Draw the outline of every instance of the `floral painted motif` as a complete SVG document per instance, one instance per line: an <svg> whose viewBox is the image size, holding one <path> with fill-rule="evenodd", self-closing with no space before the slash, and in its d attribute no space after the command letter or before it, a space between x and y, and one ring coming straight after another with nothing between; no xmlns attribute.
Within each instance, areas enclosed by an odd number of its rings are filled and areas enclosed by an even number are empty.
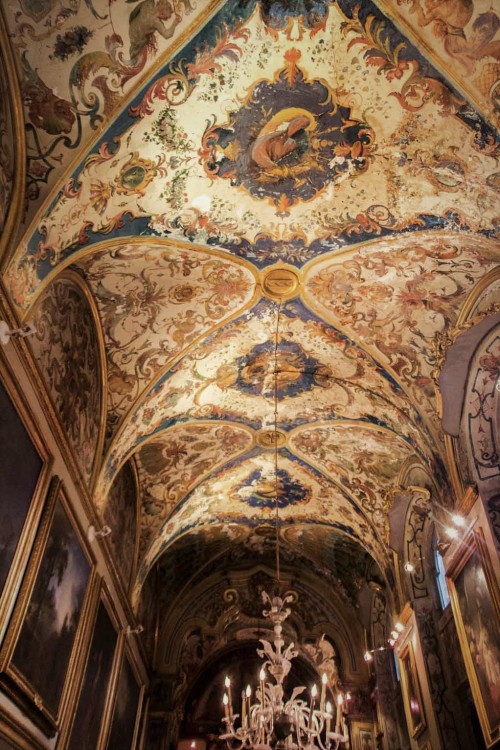
<svg viewBox="0 0 500 750"><path fill-rule="evenodd" d="M243 388L239 385L241 356L246 359L251 352L255 352L256 342L268 336L276 321L276 306L268 302L261 304L199 345L151 388L148 396L130 418L127 431L118 434L101 477L100 495L105 493L105 485L113 475L114 469L143 440L180 419L223 419L250 424L255 430L268 425L273 409L272 392ZM288 302L283 312L283 346L286 353L289 342L300 343L306 363L310 352L322 352L322 359L316 358L315 372L322 375L317 386L313 388L315 374L304 375L298 368L298 378L308 386L288 387L289 373L283 373L283 381L287 388L285 397L280 400L279 424L286 427L320 420L345 419L376 422L402 434L423 455L429 455L429 443L412 422L418 417L403 392L368 355L342 334L326 326L308 312L298 301ZM280 360L284 369L289 369L286 357ZM262 372L257 368L258 377L262 379Z"/></svg>
<svg viewBox="0 0 500 750"><path fill-rule="evenodd" d="M387 517L384 502L388 488L397 485L400 468L413 453L412 447L403 442L399 436L375 426L358 425L337 423L316 428L297 429L290 439L292 449L341 485L356 501L377 528L381 539L385 539L387 528Z"/></svg>
<svg viewBox="0 0 500 750"><path fill-rule="evenodd" d="M190 253L157 243L125 245L113 251L103 251L77 264L84 272L97 301L102 321L108 355L108 439L133 402L147 385L194 340L248 304L254 294L255 282L253 275L243 266L207 253Z"/></svg>
<svg viewBox="0 0 500 750"><path fill-rule="evenodd" d="M30 343L47 390L76 461L88 486L92 477L94 462L101 460L96 451L100 443L100 429L103 394L101 383L101 366L95 321L86 298L80 286L68 278L59 278L49 287L37 305L33 320L36 332Z"/></svg>
<svg viewBox="0 0 500 750"><path fill-rule="evenodd" d="M147 550L154 539L158 537L165 522L173 513L178 505L192 488L204 480L214 469L250 448L252 444L252 435L246 430L235 426L204 423L183 425L168 431L140 449L137 454L137 463L141 486L142 497L141 528L141 552Z"/></svg>
<svg viewBox="0 0 500 750"><path fill-rule="evenodd" d="M306 298L321 309L355 339L367 346L375 347L381 362L385 363L409 392L430 425L437 431L438 427L434 401L434 390L431 373L434 362L433 339L436 334L455 324L457 312L477 279L497 264L498 258L496 245L463 239L459 246L451 235L447 239L429 235L426 242L399 242L382 249L365 249L339 260L325 260L313 265L308 277Z"/></svg>

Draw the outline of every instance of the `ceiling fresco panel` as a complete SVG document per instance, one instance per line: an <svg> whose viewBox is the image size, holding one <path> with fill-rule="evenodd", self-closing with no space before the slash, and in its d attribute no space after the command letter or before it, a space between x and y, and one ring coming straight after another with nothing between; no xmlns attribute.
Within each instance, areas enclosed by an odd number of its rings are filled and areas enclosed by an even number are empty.
<svg viewBox="0 0 500 750"><path fill-rule="evenodd" d="M2 4L18 69L25 112L28 151L27 188L28 205L25 220L26 225L76 156L87 147L120 107L124 98L156 67L159 61L182 43L194 27L205 20L221 2L199 0L161 0L155 3L150 0L61 0L20 0L19 3Z"/></svg>
<svg viewBox="0 0 500 750"><path fill-rule="evenodd" d="M212 418L249 424L256 430L273 426L274 405L273 348L269 340L275 331L278 309L277 303L264 300L251 310L210 336L158 380L128 418L127 428L120 431L110 450L99 483L98 498L106 495L106 487L118 465L145 439L180 420ZM347 337L319 320L297 300L291 300L281 310L278 353L279 426L287 429L298 423L337 418L357 419L384 425L403 434L419 453L427 456L431 450L428 440L414 423L418 414L398 384L367 354Z"/></svg>
<svg viewBox="0 0 500 750"><path fill-rule="evenodd" d="M212 252L196 252L149 242L138 244L127 244L103 250L80 261L77 266L84 275L95 297L101 317L108 358L108 440L121 419L151 382L192 343L249 305L255 293L256 285L254 276L248 268Z"/></svg>
<svg viewBox="0 0 500 750"><path fill-rule="evenodd" d="M470 2L459 0L444 3L421 0L407 0L389 5L386 0L379 0L380 8L389 10L405 30L427 50L430 56L446 73L496 128L500 128L500 18L498 6L488 0L474 0Z"/></svg>
<svg viewBox="0 0 500 750"><path fill-rule="evenodd" d="M378 530L381 539L385 539L387 530L387 504L389 491L396 485L401 467L413 453L412 447L398 435L372 425L332 423L316 427L311 426L294 430L289 439L291 449L299 456L319 469L327 476L339 483L356 501Z"/></svg>
<svg viewBox="0 0 500 750"><path fill-rule="evenodd" d="M180 425L163 433L154 440L142 446L135 456L141 484L141 537L140 541L141 553L147 548L160 531L166 519L172 515L179 502L181 502L194 486L204 481L216 469L238 455L250 449L253 444L253 434L247 429L233 425L225 424L195 423L197 424Z"/></svg>
<svg viewBox="0 0 500 750"><path fill-rule="evenodd" d="M143 570L139 574L139 581L145 577L149 568L174 540L194 528L214 524L253 526L261 525L263 521L272 522L275 514L274 489L274 454L256 450L252 456L233 462L213 474L209 482L203 483L189 495L170 518L143 557ZM282 522L286 525L300 523L325 524L356 540L385 567L387 557L371 523L345 491L317 471L299 461L290 453L281 451L278 481L278 501Z"/></svg>
<svg viewBox="0 0 500 750"><path fill-rule="evenodd" d="M8 276L17 305L26 308L38 284L58 263L84 245L109 235L117 238L144 233L216 245L264 266L279 259L299 265L323 252L378 235L445 227L496 235L498 220L496 144L494 135L476 118L460 114L458 100L441 78L369 1L360 8L344 0L325 9L325 33L290 35L270 32L262 6L245 5L250 17L241 20L241 7L229 1L207 30L193 39L161 72L103 136L45 210L35 230L14 261Z"/></svg>
<svg viewBox="0 0 500 750"><path fill-rule="evenodd" d="M62 428L87 486L91 486L93 474L100 464L102 445L102 431L101 427L105 397L103 347L95 309L90 303L88 293L77 276L67 273L53 282L38 301L32 321L37 333L30 338L30 347Z"/></svg>
<svg viewBox="0 0 500 750"><path fill-rule="evenodd" d="M304 296L314 309L328 317L354 339L374 352L379 361L386 365L408 392L428 424L437 432L439 424L434 402L435 394L432 373L435 362L433 343L436 334L455 324L462 306L474 285L486 273L498 264L498 248L496 243L465 236L444 236L428 235L396 240L321 260L308 268Z"/></svg>

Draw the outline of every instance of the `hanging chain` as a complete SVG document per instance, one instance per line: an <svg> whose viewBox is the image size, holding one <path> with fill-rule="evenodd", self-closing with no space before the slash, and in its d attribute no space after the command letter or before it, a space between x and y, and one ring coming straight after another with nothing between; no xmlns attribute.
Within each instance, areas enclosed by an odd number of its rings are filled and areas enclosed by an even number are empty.
<svg viewBox="0 0 500 750"><path fill-rule="evenodd" d="M274 357L274 463L275 485L275 518L276 540L276 576L278 587L280 586L280 556L279 511L279 487L278 464L278 354L281 302L278 302L277 307L275 336Z"/></svg>

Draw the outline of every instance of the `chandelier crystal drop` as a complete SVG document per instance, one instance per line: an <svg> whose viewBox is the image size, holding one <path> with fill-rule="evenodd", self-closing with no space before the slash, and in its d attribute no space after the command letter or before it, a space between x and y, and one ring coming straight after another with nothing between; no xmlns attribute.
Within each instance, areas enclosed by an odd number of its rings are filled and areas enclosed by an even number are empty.
<svg viewBox="0 0 500 750"><path fill-rule="evenodd" d="M289 698L285 696L284 681L291 669L291 661L299 654L292 642L286 648L283 636L283 623L291 613L289 605L294 597L276 595L271 598L263 591L264 609L262 615L272 623L274 631L273 643L261 638L262 649L257 648L257 654L263 660L254 701L252 701L252 689L250 685L242 693L239 713L234 712L230 678L225 677L225 692L223 696L224 716L224 730L219 738L226 741L229 750L335 750L350 739L344 711L347 706L342 693L335 689L334 707L327 699L328 680L326 673L322 676L319 700L317 686L313 685L310 691L309 700L302 695L307 691L304 686L295 687ZM277 304L274 350L274 482L276 544L276 579L278 591L280 586L279 503L280 494L278 464L278 352L281 303Z"/></svg>

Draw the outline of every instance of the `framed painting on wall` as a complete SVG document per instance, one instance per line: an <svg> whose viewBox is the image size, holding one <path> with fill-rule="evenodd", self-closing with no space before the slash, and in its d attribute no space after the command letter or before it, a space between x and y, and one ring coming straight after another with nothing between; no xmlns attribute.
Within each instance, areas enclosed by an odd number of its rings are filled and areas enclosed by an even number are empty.
<svg viewBox="0 0 500 750"><path fill-rule="evenodd" d="M67 691L68 677L72 669L82 637L82 618L88 608L93 579L94 561L70 508L59 480L55 478L51 485L49 496L31 558L0 655L0 678L5 688L13 698L29 711L29 715L47 734L52 735L56 730Z"/></svg>
<svg viewBox="0 0 500 750"><path fill-rule="evenodd" d="M352 748L352 750L376 750L375 729L373 722L361 721L353 720L350 725Z"/></svg>
<svg viewBox="0 0 500 750"><path fill-rule="evenodd" d="M130 750L135 747L137 738L142 699L144 690L136 669L132 665L130 656L125 648L117 684L110 732L106 746L107 750Z"/></svg>
<svg viewBox="0 0 500 750"><path fill-rule="evenodd" d="M104 591L100 599L86 662L84 666L84 674L77 705L67 743L63 741L62 746L77 750L94 750L98 747L108 700L111 677L116 654L118 620L111 607L109 596L104 595Z"/></svg>
<svg viewBox="0 0 500 750"><path fill-rule="evenodd" d="M416 738L426 726L424 710L417 668L412 643L409 639L398 654L404 706L407 722L411 737Z"/></svg>
<svg viewBox="0 0 500 750"><path fill-rule="evenodd" d="M500 597L482 532L479 528L477 532L471 532L460 546L447 572L453 614L467 673L486 744L490 748L500 737L500 629L499 625Z"/></svg>
<svg viewBox="0 0 500 750"><path fill-rule="evenodd" d="M38 742L36 738L9 713L4 709L0 707L0 750L44 750L44 746Z"/></svg>
<svg viewBox="0 0 500 750"><path fill-rule="evenodd" d="M42 440L30 418L28 408L18 396L6 369L0 366L0 574L0 643L3 638L20 580L26 567L45 499L50 466L49 457ZM22 471L19 465L19 456L22 456Z"/></svg>

